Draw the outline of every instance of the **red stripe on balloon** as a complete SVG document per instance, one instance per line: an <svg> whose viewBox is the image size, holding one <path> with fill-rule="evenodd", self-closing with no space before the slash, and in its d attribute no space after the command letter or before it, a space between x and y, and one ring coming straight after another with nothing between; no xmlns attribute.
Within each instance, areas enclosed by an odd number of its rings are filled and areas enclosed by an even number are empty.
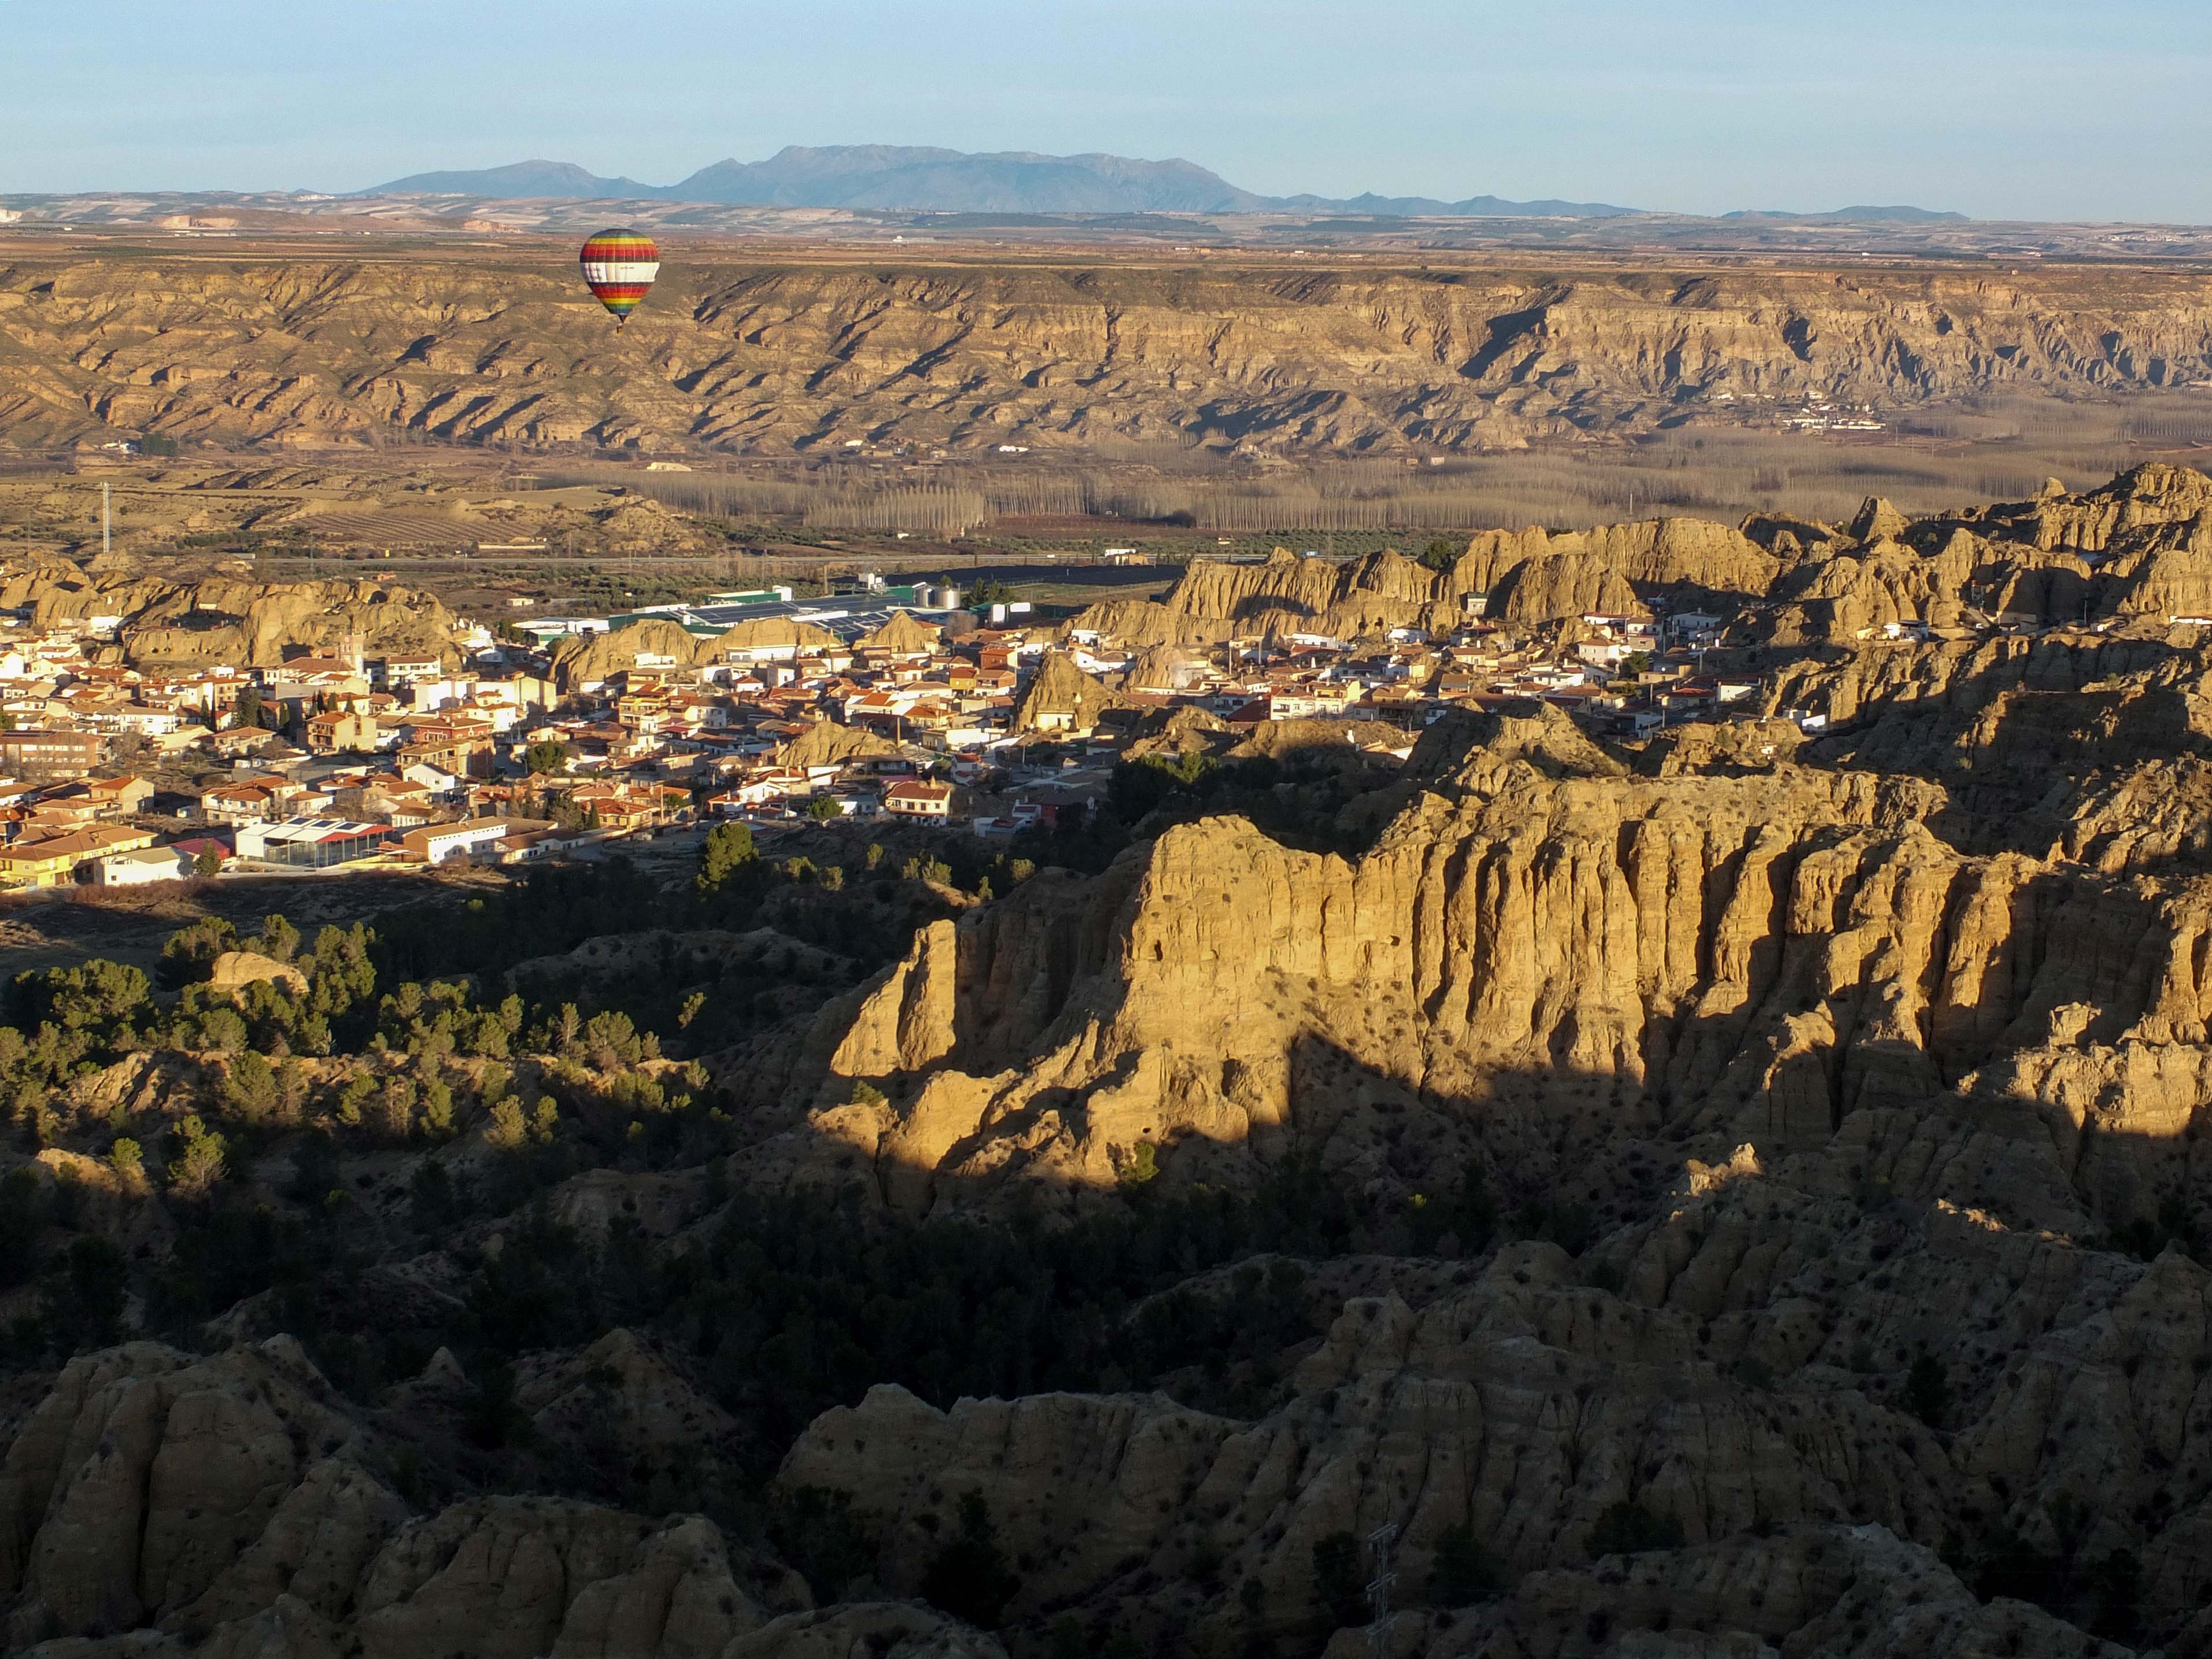
<svg viewBox="0 0 2212 1659"><path fill-rule="evenodd" d="M630 235L604 235L593 236L585 244L580 257L586 259L625 258L649 261L658 258L658 247L649 238Z"/></svg>

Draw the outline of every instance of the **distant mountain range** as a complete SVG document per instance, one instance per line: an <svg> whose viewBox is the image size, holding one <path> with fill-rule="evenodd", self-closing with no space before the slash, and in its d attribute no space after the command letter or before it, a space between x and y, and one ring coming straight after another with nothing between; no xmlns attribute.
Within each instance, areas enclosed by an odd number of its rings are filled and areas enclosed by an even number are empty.
<svg viewBox="0 0 2212 1659"><path fill-rule="evenodd" d="M543 161L531 161L485 169L434 172L415 175L354 193L362 195L431 193L519 198L622 198L653 200L668 193L626 178L603 178L575 164Z"/></svg>
<svg viewBox="0 0 2212 1659"><path fill-rule="evenodd" d="M1097 153L1059 156L1027 152L965 153L946 149L885 145L787 146L764 162L718 161L666 187L593 173L574 163L535 160L487 169L429 172L402 178L354 193L362 196L435 194L489 198L619 199L754 206L1027 215L1200 214L1282 213L1365 216L1612 218L1635 216L1647 210L1605 204L1553 200L1516 201L1486 194L1453 202L1425 197L1264 196L1237 187L1205 167L1183 160L1147 161ZM1916 223L1966 221L1966 216L1907 206L1856 206L1820 214L1753 210L1723 216L1736 221Z"/></svg>
<svg viewBox="0 0 2212 1659"><path fill-rule="evenodd" d="M974 154L924 147L857 145L786 148L762 163L723 160L668 187L597 175L571 163L535 160L483 170L430 172L392 180L357 195L441 194L493 198L611 198L769 206L1030 214L1205 213L1280 212L1372 216L1615 217L1638 210L1609 204L1553 201L1515 202L1485 195L1455 202L1424 198L1266 197L1237 188L1206 168L1182 160L1152 161L1102 154L1055 156L1024 152Z"/></svg>

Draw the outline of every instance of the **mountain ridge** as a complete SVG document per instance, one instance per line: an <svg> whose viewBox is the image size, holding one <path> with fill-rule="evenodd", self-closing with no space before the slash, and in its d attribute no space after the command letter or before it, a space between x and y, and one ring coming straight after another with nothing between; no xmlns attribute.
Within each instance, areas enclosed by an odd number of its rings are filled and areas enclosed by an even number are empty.
<svg viewBox="0 0 2212 1659"><path fill-rule="evenodd" d="M872 145L787 146L763 161L718 161L665 187L596 174L574 163L535 160L481 170L443 170L409 175L349 194L365 196L420 193L684 201L793 207L1008 212L1356 212L1379 216L1616 217L1639 213L1639 209L1552 199L1522 202L1483 194L1453 202L1423 197L1266 196L1242 189L1201 166L1180 158L1151 161L1094 152L1060 156L1028 151L970 153L932 147Z"/></svg>
<svg viewBox="0 0 2212 1659"><path fill-rule="evenodd" d="M574 163L535 159L486 169L437 171L414 175L367 194L404 187L410 191L464 195L491 193L510 196L598 198L632 197L651 192L653 187L624 177L603 178Z"/></svg>
<svg viewBox="0 0 2212 1659"><path fill-rule="evenodd" d="M1652 210L1558 198L1516 200L1485 193L1455 200L1372 192L1338 198L1310 192L1273 197L1245 190L1187 159L1146 160L1100 152L1054 155L1033 151L964 152L939 147L863 144L785 147L762 162L724 158L664 187L594 173L575 163L536 159L490 168L442 170L411 174L348 194L358 197L428 194L553 199L627 199L795 208L1012 213L1311 213L1393 217L1514 217L1613 218L1644 216ZM1897 223L1971 222L1970 216L1905 204L1849 206L1820 213L1751 208L1714 216L1728 221Z"/></svg>

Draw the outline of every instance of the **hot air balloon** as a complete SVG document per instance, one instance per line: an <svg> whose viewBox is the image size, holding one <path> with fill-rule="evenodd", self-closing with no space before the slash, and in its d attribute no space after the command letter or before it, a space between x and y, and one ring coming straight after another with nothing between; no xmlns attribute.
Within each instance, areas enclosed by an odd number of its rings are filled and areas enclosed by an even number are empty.
<svg viewBox="0 0 2212 1659"><path fill-rule="evenodd" d="M584 244L579 257L584 280L593 294L615 318L617 331L647 293L657 275L659 252L653 240L640 231L613 228L596 233Z"/></svg>

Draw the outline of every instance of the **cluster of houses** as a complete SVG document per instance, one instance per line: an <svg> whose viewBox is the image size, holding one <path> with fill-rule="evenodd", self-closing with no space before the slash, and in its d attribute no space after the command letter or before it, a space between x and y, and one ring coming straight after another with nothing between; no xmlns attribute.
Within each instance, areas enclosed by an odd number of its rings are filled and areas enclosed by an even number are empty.
<svg viewBox="0 0 2212 1659"><path fill-rule="evenodd" d="M501 642L480 629L445 652L369 659L357 637L331 654L297 650L270 668L204 665L174 672L113 665L96 626L0 626L0 890L134 884L245 869L307 872L589 856L605 842L720 815L794 824L836 807L944 824L986 768L961 757L1007 732L1019 679L1044 642L973 629L958 653L942 648L942 627L899 608L861 611L852 640L810 626L816 644L731 650L697 667L640 650L614 672L556 683L549 639ZM799 741L826 726L847 729L826 745Z"/></svg>
<svg viewBox="0 0 2212 1659"><path fill-rule="evenodd" d="M551 702L550 684L528 663L503 662L487 632L462 644L485 659L478 670L457 674L446 650L368 659L356 639L337 656L297 652L272 669L208 664L175 671L117 665L100 646L118 619L94 618L34 629L20 617L0 629L0 890L81 884L125 886L214 874L240 863L317 869L371 857L387 862L439 863L454 853L437 826L467 811L465 773L454 763L465 740L513 726ZM464 842L472 856L541 857L559 826L516 818L507 824L471 823Z"/></svg>
<svg viewBox="0 0 2212 1659"><path fill-rule="evenodd" d="M1412 628L1393 629L1382 640L1352 641L1297 631L1191 651L1130 652L1104 635L1078 628L1069 631L1069 653L1087 673L1122 676L1121 711L1194 705L1236 726L1297 719L1333 718L1382 721L1414 733L1455 707L1534 699L1553 703L1607 736L1636 737L1677 722L1747 715L1759 706L1761 681L1756 675L1705 672L1703 654L1720 643L1721 618L1684 611L1664 617L1589 615L1534 628L1474 618L1443 638ZM1823 723L1819 714L1791 711L1785 715L1811 727Z"/></svg>
<svg viewBox="0 0 2212 1659"><path fill-rule="evenodd" d="M620 666L556 676L551 634L540 628L503 642L478 629L438 653L368 658L357 636L332 652L295 651L274 667L127 668L88 649L83 625L0 629L0 888L137 884L237 869L318 871L586 856L604 841L714 818L739 818L768 831L835 817L876 817L1009 836L1045 823L1103 792L1120 752L1159 716L1194 707L1234 730L1288 720L1379 720L1412 738L1454 705L1537 696L1603 731L1631 736L1678 720L1751 713L1758 682L1698 671L1719 621L1705 615L1589 616L1530 630L1473 615L1445 638L1408 629L1358 641L1279 630L1188 647L1140 647L1093 629L1033 625L1026 615L892 606L744 635L696 660L631 648L590 658ZM1045 699L1024 695L1051 652L1096 682L1102 696ZM695 634L731 626L726 618L688 612L679 621Z"/></svg>
<svg viewBox="0 0 2212 1659"><path fill-rule="evenodd" d="M1756 678L1702 672L1702 653L1718 644L1721 619L1707 615L1585 617L1530 629L1474 617L1443 639L1407 628L1359 641L1276 629L1198 647L1146 648L1087 627L1024 626L1024 617L951 613L933 623L896 610L869 631L830 644L768 644L694 669L648 661L573 684L558 717L520 729L499 768L500 781L473 792L477 810L529 809L544 779L513 775L534 746L552 741L595 775L689 786L696 811L772 830L808 819L853 817L958 824L987 837L1048 823L1103 793L1121 754L1185 707L1200 709L1229 729L1310 719L1381 722L1396 732L1372 746L1407 750L1420 730L1455 706L1537 696L1605 732L1632 736L1683 720L1750 715L1760 703ZM1047 699L1030 696L1034 677L1055 652L1105 695Z"/></svg>

